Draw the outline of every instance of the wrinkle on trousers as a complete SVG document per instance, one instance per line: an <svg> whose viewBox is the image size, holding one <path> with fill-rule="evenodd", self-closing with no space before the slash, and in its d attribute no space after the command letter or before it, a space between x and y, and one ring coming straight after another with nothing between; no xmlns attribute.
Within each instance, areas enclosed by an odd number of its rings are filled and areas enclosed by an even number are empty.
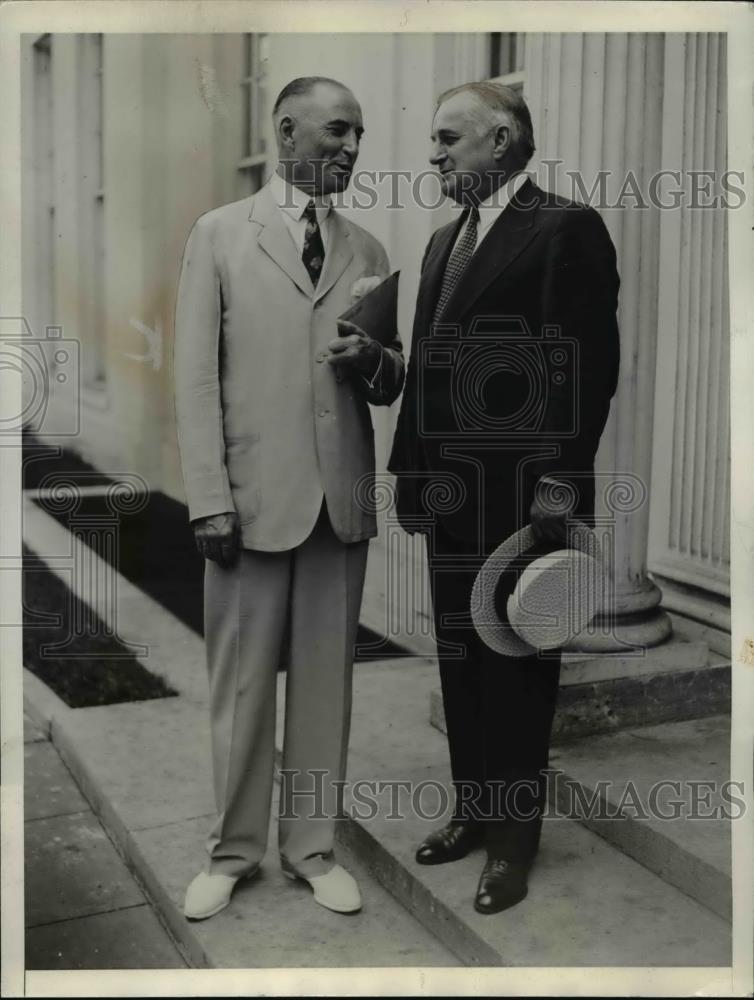
<svg viewBox="0 0 754 1000"><path fill-rule="evenodd" d="M214 791L218 818L208 838L209 872L240 876L256 870L267 847L274 768L277 674L285 638L289 639L282 769L288 777L282 782L278 838L281 861L287 869L309 877L331 869L339 782L344 780L351 714L352 661L369 542L343 543L335 536L324 506L310 536L297 548L277 553L242 550L235 565L225 569L210 561L205 564L205 641L209 679ZM318 782L323 794L313 794Z"/></svg>
<svg viewBox="0 0 754 1000"><path fill-rule="evenodd" d="M473 582L488 552L479 555L476 544L456 540L438 529L428 544L428 559L441 684L453 784L456 791L455 819L483 818L488 856L514 861L530 861L538 850L546 801L546 777L551 729L558 695L560 655L513 657L494 652L478 637L471 620L470 605Z"/></svg>

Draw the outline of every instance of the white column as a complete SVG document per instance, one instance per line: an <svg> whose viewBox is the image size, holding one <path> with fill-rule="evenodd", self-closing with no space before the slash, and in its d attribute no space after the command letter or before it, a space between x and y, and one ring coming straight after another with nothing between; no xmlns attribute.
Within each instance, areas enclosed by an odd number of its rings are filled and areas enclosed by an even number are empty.
<svg viewBox="0 0 754 1000"><path fill-rule="evenodd" d="M650 569L679 584L718 594L722 600L709 607L719 623L725 612L724 601L729 595L729 526L730 482L729 417L729 322L727 304L727 219L724 207L708 207L712 199L722 194L719 178L726 167L726 35L675 35L666 38L666 64L677 86L666 94L663 160L668 169L715 171L716 177L707 178L708 195L701 186L693 203L690 183L685 183L686 206L662 214L655 454L652 482L652 515L650 527ZM681 588L674 601L680 604Z"/></svg>
<svg viewBox="0 0 754 1000"><path fill-rule="evenodd" d="M672 634L669 616L659 608L661 591L647 576L647 554L657 331L659 212L654 207L636 208L630 194L622 200L626 208L600 210L617 250L621 283L619 316L621 347L620 381L597 458L597 512L610 518L612 594L612 613L579 639L578 648L590 652L616 652L630 645L653 646ZM528 35L525 93L531 104L540 165L540 183L570 198L579 195L571 177L578 172L588 193L602 171L608 172L603 189L597 188L613 204L626 189L646 193L650 177L659 169L662 135L663 71L664 35L634 34ZM564 161L556 167L544 161Z"/></svg>

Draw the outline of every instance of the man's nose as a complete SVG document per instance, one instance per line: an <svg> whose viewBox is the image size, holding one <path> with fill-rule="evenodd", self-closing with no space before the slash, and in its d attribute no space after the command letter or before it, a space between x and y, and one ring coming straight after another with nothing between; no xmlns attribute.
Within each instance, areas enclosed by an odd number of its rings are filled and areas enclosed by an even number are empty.
<svg viewBox="0 0 754 1000"><path fill-rule="evenodd" d="M444 162L447 157L447 153L442 146L438 146L433 149L429 159L430 164L436 166Z"/></svg>
<svg viewBox="0 0 754 1000"><path fill-rule="evenodd" d="M359 139L356 133L352 129L345 138L342 147L354 160L358 154L359 146Z"/></svg>

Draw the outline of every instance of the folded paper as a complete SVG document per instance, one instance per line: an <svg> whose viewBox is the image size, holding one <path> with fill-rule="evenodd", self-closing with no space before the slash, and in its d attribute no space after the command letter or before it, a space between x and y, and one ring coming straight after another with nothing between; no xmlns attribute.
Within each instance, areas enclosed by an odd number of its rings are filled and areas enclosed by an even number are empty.
<svg viewBox="0 0 754 1000"><path fill-rule="evenodd" d="M391 344L398 336L397 315L399 271L396 271L374 288L360 298L338 318L354 323L370 337L384 346Z"/></svg>

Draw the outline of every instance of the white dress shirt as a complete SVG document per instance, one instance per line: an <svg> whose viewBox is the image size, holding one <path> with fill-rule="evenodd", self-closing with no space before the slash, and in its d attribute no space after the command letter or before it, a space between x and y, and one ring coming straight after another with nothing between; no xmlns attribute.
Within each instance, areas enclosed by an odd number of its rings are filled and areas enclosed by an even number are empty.
<svg viewBox="0 0 754 1000"><path fill-rule="evenodd" d="M274 173L269 182L272 195L279 207L285 224L296 246L298 253L302 256L306 225L304 211L313 197L315 207L315 212L322 239L323 247L327 251L331 205L330 195L310 195L286 181L279 174Z"/></svg>
<svg viewBox="0 0 754 1000"><path fill-rule="evenodd" d="M272 195L280 209L285 224L293 240L299 255L303 254L306 223L303 213L313 197L315 208L315 213L319 227L325 255L327 251L330 224L331 200L329 195L310 195L289 183L277 173L273 173L269 183ZM360 377L373 390L382 370L382 352L376 370L370 379L360 373Z"/></svg>
<svg viewBox="0 0 754 1000"><path fill-rule="evenodd" d="M475 248L475 252L494 224L508 205L513 197L529 178L529 174L521 172L502 185L486 200L478 204L479 214L479 221L477 227L477 238ZM460 239L465 227L461 227L456 242Z"/></svg>

